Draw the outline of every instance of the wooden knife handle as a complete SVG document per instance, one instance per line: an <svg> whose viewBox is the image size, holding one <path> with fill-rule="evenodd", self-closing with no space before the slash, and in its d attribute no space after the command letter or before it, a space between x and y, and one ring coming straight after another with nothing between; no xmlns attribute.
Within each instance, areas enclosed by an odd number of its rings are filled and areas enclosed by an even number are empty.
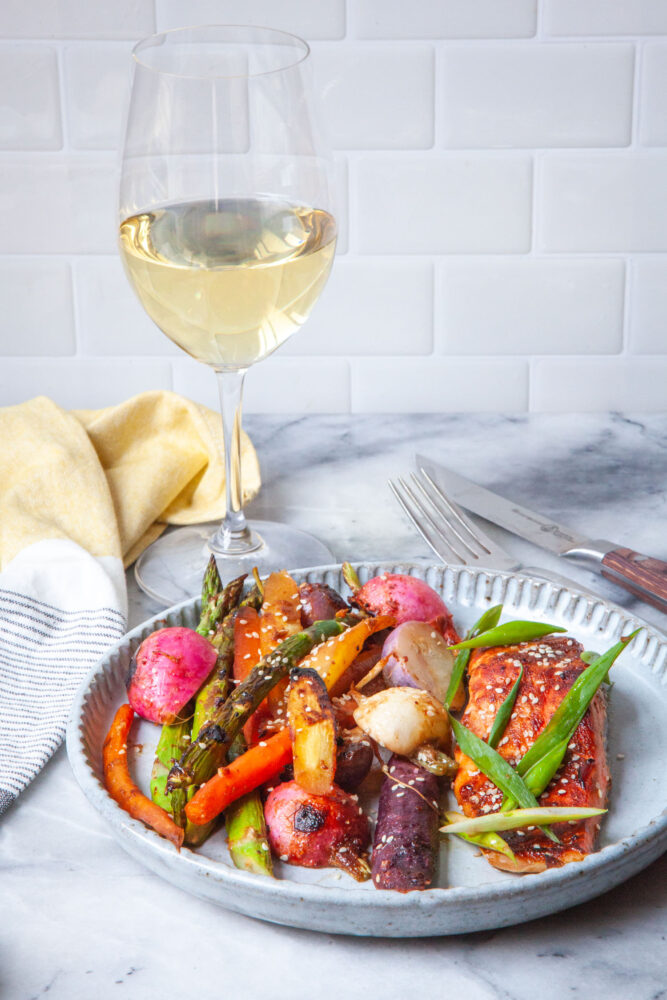
<svg viewBox="0 0 667 1000"><path fill-rule="evenodd" d="M664 611L667 611L667 563L655 558L647 556L626 548L620 548L607 552L602 561L602 575L624 587L645 601Z"/></svg>

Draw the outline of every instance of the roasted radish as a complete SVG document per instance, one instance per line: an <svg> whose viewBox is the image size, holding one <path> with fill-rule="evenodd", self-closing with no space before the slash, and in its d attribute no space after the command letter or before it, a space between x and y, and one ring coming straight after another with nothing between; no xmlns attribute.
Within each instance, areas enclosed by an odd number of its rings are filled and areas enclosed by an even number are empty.
<svg viewBox="0 0 667 1000"><path fill-rule="evenodd" d="M426 691L405 687L394 687L364 699L354 712L354 719L360 729L382 746L394 753L409 757L423 743L434 743L446 750L450 745L450 728L448 716L441 704Z"/></svg>
<svg viewBox="0 0 667 1000"><path fill-rule="evenodd" d="M127 681L128 700L136 713L147 720L162 724L171 724L178 718L179 713L194 695L211 672L216 663L217 653L210 641L192 629L184 627L166 627L150 634L139 646L131 663Z"/></svg>
<svg viewBox="0 0 667 1000"><path fill-rule="evenodd" d="M420 579L404 574L391 574L387 573L371 579L354 593L353 603L371 615L391 615L398 624L408 621L417 621L428 622L440 616L450 619L451 615L441 598L430 586Z"/></svg>
<svg viewBox="0 0 667 1000"><path fill-rule="evenodd" d="M314 868L336 867L345 871L359 882L370 877L370 869L362 854L370 844L370 831L368 821L355 799L335 786L328 796L314 796L302 789L294 780L278 786L271 791L265 803L265 815L271 849L281 860L293 865Z"/></svg>

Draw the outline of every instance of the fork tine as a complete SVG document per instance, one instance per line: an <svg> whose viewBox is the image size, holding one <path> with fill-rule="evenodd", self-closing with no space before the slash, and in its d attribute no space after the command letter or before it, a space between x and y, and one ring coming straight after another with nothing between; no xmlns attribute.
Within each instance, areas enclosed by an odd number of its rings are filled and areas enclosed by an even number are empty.
<svg viewBox="0 0 667 1000"><path fill-rule="evenodd" d="M474 558L479 558L480 553L476 538L464 524L463 526L468 539L458 530L456 519L452 517L452 513L446 512L439 503L440 497L432 495L414 473L411 476L413 481L440 519L442 524L446 525L447 529L452 533Z"/></svg>
<svg viewBox="0 0 667 1000"><path fill-rule="evenodd" d="M430 535L420 521L414 510L405 499L398 487L393 481L389 480L388 485L401 507L427 544L440 559L444 559L443 548L449 551L454 561L460 561L460 556L446 540L440 531L436 527L436 535L439 544L434 543ZM398 482L417 508L421 511L421 506L412 492L400 476ZM432 524L432 519L427 515L428 519Z"/></svg>
<svg viewBox="0 0 667 1000"><path fill-rule="evenodd" d="M437 517L440 514L431 502L430 508L413 491L405 480L399 477L399 481L403 489L422 516L425 517L435 532L438 539L442 539L457 559L465 564L467 560L456 543L452 539L448 530L449 526L446 520L440 517L440 523L433 515L434 511Z"/></svg>
<svg viewBox="0 0 667 1000"><path fill-rule="evenodd" d="M476 557L483 555L490 555L491 551L484 543L475 530L474 526L465 516L462 511L449 500L425 470L421 467L420 471L426 482L428 489L413 473L413 478L423 492L437 509L448 524L452 532L469 548L471 542L476 547L471 550ZM458 525L467 537L463 537L457 529Z"/></svg>

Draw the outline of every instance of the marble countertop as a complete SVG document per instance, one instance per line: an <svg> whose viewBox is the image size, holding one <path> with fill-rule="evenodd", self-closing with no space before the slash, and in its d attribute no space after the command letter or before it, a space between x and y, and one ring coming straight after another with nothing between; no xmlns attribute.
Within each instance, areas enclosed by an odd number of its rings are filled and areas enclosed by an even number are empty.
<svg viewBox="0 0 667 1000"><path fill-rule="evenodd" d="M566 912L516 927L449 938L400 940L339 937L264 924L223 910L182 893L141 867L117 845L76 785L62 748L0 822L0 997L10 1000L105 1000L112 997L145 1000L163 996L238 996L268 1000L299 997L401 998L418 993L481 1000L556 1000L566 997L655 1000L666 995L665 912L666 856L616 890ZM397 416L253 417L245 422L260 455L264 486L249 515L286 521L319 535L341 560L429 558L429 550L404 519L386 487L386 478L410 471L417 450L593 537L603 537L667 559L667 416L576 415L506 417L493 415L401 415ZM520 561L563 573L665 629L667 617L575 564L566 564L492 527L488 532ZM130 627L160 610L129 581Z"/></svg>

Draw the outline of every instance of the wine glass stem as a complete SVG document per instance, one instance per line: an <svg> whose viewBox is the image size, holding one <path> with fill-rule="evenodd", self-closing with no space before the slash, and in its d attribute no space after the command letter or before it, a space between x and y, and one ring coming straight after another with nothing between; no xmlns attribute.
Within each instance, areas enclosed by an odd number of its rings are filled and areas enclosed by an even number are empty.
<svg viewBox="0 0 667 1000"><path fill-rule="evenodd" d="M252 551L262 544L252 534L247 524L243 510L241 471L241 424L243 387L246 369L233 370L216 369L220 400L224 447L226 510L225 516L215 534L209 542L210 549L221 555L236 555Z"/></svg>

